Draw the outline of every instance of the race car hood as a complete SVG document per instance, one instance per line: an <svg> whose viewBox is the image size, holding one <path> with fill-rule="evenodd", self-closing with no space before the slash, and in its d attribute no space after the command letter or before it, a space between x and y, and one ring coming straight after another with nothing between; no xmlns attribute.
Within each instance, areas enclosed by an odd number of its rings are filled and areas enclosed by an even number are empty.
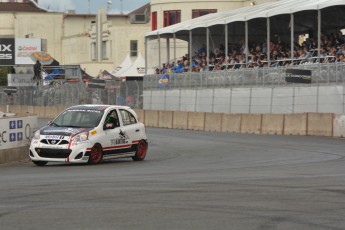
<svg viewBox="0 0 345 230"><path fill-rule="evenodd" d="M40 129L40 134L43 135L56 135L69 136L77 134L81 132L86 132L91 130L94 128L78 128L64 127L46 126Z"/></svg>

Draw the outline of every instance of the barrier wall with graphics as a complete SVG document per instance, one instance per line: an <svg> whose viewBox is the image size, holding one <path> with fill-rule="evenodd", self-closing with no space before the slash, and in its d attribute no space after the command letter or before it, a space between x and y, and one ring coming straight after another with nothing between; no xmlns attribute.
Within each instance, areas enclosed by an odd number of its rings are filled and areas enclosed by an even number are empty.
<svg viewBox="0 0 345 230"><path fill-rule="evenodd" d="M37 115L29 115L27 116L17 116L0 118L0 163L5 163L13 161L20 161L18 160L28 159L28 151L30 143L33 133L37 128Z"/></svg>

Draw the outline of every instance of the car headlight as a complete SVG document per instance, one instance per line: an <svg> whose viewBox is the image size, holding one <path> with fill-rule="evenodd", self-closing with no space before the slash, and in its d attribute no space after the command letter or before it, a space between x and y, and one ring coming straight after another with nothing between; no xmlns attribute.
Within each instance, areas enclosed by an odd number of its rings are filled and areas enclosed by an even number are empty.
<svg viewBox="0 0 345 230"><path fill-rule="evenodd" d="M77 142L84 141L88 140L88 137L89 133L87 132L82 132L84 133L80 133L73 137L72 140L73 142Z"/></svg>
<svg viewBox="0 0 345 230"><path fill-rule="evenodd" d="M33 139L38 140L40 139L40 130L37 130L34 134Z"/></svg>

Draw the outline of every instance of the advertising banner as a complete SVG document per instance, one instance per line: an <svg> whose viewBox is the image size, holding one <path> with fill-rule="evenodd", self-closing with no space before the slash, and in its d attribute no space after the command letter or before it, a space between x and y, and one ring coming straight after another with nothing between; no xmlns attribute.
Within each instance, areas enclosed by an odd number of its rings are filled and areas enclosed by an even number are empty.
<svg viewBox="0 0 345 230"><path fill-rule="evenodd" d="M41 51L41 39L36 39L20 38L16 38L15 41L15 64L27 64L32 65L36 63L30 57L33 52L36 52Z"/></svg>
<svg viewBox="0 0 345 230"><path fill-rule="evenodd" d="M311 83L312 70L298 69L287 69L286 72L286 76L285 78L286 82L297 83Z"/></svg>
<svg viewBox="0 0 345 230"><path fill-rule="evenodd" d="M37 82L32 80L33 78L33 74L8 74L7 77L8 82L8 86L36 86Z"/></svg>
<svg viewBox="0 0 345 230"><path fill-rule="evenodd" d="M0 66L3 65L14 65L15 63L15 40L12 38L0 38Z"/></svg>
<svg viewBox="0 0 345 230"><path fill-rule="evenodd" d="M27 117L14 117L4 118L0 119L0 149L7 149L27 146L30 142L33 135L33 131L37 130L37 116L31 116Z"/></svg>

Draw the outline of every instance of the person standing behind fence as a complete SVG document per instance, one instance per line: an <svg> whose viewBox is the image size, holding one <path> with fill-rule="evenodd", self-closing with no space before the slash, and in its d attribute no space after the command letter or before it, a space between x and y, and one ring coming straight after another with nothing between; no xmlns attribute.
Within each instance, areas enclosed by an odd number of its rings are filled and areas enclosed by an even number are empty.
<svg viewBox="0 0 345 230"><path fill-rule="evenodd" d="M41 63L37 60L36 64L34 66L34 78L32 79L36 80L40 80L41 76L40 77L41 73Z"/></svg>

